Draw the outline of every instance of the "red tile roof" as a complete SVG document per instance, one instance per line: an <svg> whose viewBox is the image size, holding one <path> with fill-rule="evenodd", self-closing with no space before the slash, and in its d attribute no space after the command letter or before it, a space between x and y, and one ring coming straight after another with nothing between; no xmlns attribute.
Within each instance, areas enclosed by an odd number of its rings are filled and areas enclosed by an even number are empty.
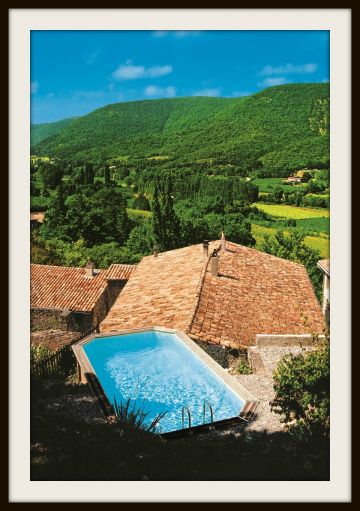
<svg viewBox="0 0 360 511"><path fill-rule="evenodd" d="M143 258L124 289L115 302L109 313L100 326L102 332L159 326L182 330L197 339L227 345L237 345L255 342L256 333L279 334L321 333L324 326L322 313L306 271L302 265L285 260L239 245L228 243L226 251L219 251L219 276L215 277L210 272L209 260L204 260L202 244L196 245ZM209 256L215 247L220 247L220 241L210 243Z"/></svg>
<svg viewBox="0 0 360 511"><path fill-rule="evenodd" d="M213 276L210 272L206 272L199 303L190 331L191 335L196 338L222 344L232 343L247 344L255 342L256 334L289 334L322 333L324 327L323 316L306 270L303 266L250 248L228 243L226 251L220 253L218 277Z"/></svg>
<svg viewBox="0 0 360 511"><path fill-rule="evenodd" d="M94 277L87 277L85 268L66 267L35 264L31 264L31 285L30 302L32 308L67 309L77 311L91 312L95 304L107 286L106 275L106 270L96 270Z"/></svg>
<svg viewBox="0 0 360 511"><path fill-rule="evenodd" d="M117 264L111 264L109 268L107 269L106 274L106 279L109 280L128 280L135 269L137 265Z"/></svg>
<svg viewBox="0 0 360 511"><path fill-rule="evenodd" d="M144 257L121 293L124 299L117 299L101 326L101 331L118 330L156 326L166 326L185 331L192 319L199 290L200 277L204 266L202 255L202 244L157 254L157 257L151 256Z"/></svg>

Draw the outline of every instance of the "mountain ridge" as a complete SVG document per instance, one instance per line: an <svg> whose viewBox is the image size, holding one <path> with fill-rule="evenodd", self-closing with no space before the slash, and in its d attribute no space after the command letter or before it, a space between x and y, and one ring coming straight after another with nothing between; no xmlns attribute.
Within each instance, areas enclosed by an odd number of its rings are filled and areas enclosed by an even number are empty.
<svg viewBox="0 0 360 511"><path fill-rule="evenodd" d="M47 131L54 123L52 134L32 145L32 153L39 155L49 155L67 159L110 161L119 158L146 158L159 156L178 161L193 161L200 158L215 158L230 161L247 161L254 165L276 170L284 166L291 167L311 166L326 167L329 163L329 83L293 84L272 87L255 94L238 98L186 97L126 102L107 105L83 116L48 124Z"/></svg>

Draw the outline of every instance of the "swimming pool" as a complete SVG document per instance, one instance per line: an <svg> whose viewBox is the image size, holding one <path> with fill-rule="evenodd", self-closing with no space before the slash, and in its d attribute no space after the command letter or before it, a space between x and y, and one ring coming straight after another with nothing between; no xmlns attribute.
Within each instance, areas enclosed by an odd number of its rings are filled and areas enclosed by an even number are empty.
<svg viewBox="0 0 360 511"><path fill-rule="evenodd" d="M234 382L224 370L188 337L179 332L152 329L124 334L100 335L79 343L88 363L87 371L93 369L107 398L111 404L125 402L129 399L134 409L142 409L148 414L144 423L150 423L153 418L162 412L166 412L158 427L160 433L172 432L189 426L189 413L192 427L206 423L215 422L239 416L249 401L249 396L245 389ZM85 362L78 355L75 344L74 351L80 363Z"/></svg>

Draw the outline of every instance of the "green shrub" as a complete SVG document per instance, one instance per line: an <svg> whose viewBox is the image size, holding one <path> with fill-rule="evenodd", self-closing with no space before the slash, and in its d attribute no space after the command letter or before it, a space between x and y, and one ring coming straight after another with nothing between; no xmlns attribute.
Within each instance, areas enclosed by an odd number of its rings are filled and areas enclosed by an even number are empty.
<svg viewBox="0 0 360 511"><path fill-rule="evenodd" d="M52 351L48 348L41 345L32 345L31 343L30 348L30 359L32 364L36 364L47 357L52 354Z"/></svg>
<svg viewBox="0 0 360 511"><path fill-rule="evenodd" d="M240 357L235 367L237 373L242 374L252 374L252 370L247 359Z"/></svg>
<svg viewBox="0 0 360 511"><path fill-rule="evenodd" d="M301 440L308 440L312 438L328 438L330 430L330 353L329 340L318 343L316 350L296 355L286 355L279 363L274 373L274 388L276 396L272 404L274 411L284 416L284 421L289 423L289 430Z"/></svg>

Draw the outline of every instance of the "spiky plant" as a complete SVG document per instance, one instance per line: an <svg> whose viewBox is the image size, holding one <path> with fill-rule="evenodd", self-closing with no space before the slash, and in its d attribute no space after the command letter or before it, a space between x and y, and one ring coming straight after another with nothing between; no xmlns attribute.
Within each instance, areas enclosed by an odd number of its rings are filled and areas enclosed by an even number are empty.
<svg viewBox="0 0 360 511"><path fill-rule="evenodd" d="M113 406L117 423L123 427L124 429L142 431L152 433L156 433L160 422L167 412L165 411L156 415L149 424L145 424L145 420L150 413L144 411L143 405L141 408L135 409L135 405L131 407L131 402L130 398L123 402L117 403L115 396L114 397L114 404Z"/></svg>

